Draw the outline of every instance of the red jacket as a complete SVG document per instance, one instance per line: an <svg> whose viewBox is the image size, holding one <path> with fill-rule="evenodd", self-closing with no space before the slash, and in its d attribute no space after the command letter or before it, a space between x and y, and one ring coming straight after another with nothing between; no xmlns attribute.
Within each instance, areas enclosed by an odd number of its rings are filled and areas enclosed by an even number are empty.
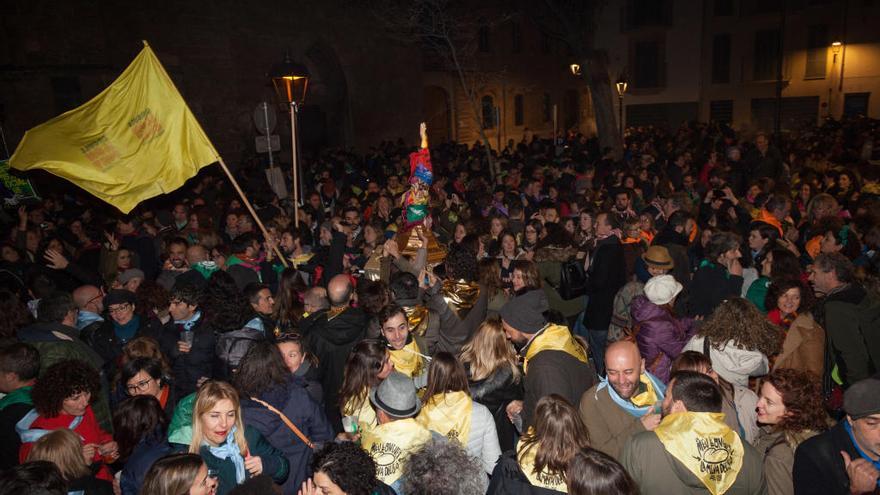
<svg viewBox="0 0 880 495"><path fill-rule="evenodd" d="M90 405L86 410L81 422L74 430L83 440L83 444L103 444L113 440L112 435L103 431L98 424ZM68 427L75 417L61 412L57 417L47 418L41 415L32 423L31 428L36 429L55 430ZM95 477L112 482L112 476L108 468L102 461L102 456L96 451L93 461L103 464ZM19 457L20 462L24 463L34 443L23 443L20 448Z"/></svg>

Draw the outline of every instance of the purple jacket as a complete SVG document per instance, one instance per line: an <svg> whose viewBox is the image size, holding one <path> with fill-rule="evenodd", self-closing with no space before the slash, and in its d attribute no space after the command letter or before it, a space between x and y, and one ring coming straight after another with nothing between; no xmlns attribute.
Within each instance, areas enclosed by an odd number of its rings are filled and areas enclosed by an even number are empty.
<svg viewBox="0 0 880 495"><path fill-rule="evenodd" d="M696 330L695 321L691 318L685 318L677 319L665 309L649 301L644 295L633 298L630 311L634 328L638 325L636 340L642 356L645 360L646 369L665 383L668 383L672 362L681 352L685 345Z"/></svg>

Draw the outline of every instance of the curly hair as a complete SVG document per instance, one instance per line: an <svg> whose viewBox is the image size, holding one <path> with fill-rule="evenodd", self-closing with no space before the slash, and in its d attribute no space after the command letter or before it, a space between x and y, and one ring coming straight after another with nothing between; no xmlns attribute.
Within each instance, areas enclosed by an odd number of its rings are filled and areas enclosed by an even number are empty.
<svg viewBox="0 0 880 495"><path fill-rule="evenodd" d="M170 300L170 293L166 288L151 280L144 280L138 288L136 292L137 301L136 308L140 314L150 316L154 316L153 311L160 312L167 311Z"/></svg>
<svg viewBox="0 0 880 495"><path fill-rule="evenodd" d="M202 295L201 306L207 322L220 333L241 329L247 318L253 311L248 302L242 295L231 275L224 271L219 271L212 274Z"/></svg>
<svg viewBox="0 0 880 495"><path fill-rule="evenodd" d="M404 467L403 478L403 493L416 493L426 495L480 495L486 492L483 483L484 474L481 467L477 461L469 456L459 443L441 440L431 439L416 451L410 454Z"/></svg>
<svg viewBox="0 0 880 495"><path fill-rule="evenodd" d="M376 476L376 464L372 457L362 448L358 445L350 442L328 442L319 450L315 453L312 463L313 473L322 472L345 493L349 495L370 495L378 483Z"/></svg>
<svg viewBox="0 0 880 495"><path fill-rule="evenodd" d="M815 304L815 295L808 285L797 279L775 279L774 277L769 285L765 300L765 306L768 311L778 308L778 299L789 290L795 288L799 289L800 295L800 304L797 311L800 315L809 312Z"/></svg>
<svg viewBox="0 0 880 495"><path fill-rule="evenodd" d="M95 400L100 392L100 376L97 370L87 363L76 359L69 359L60 361L47 368L34 386L32 393L32 398L34 406L40 415L49 418L56 417L61 411L64 400L81 392L87 392L91 394L91 401Z"/></svg>
<svg viewBox="0 0 880 495"><path fill-rule="evenodd" d="M827 429L829 419L825 411L820 380L810 372L792 369L778 369L771 372L765 379L765 383L771 384L780 394L787 413L775 427L776 429L790 433L795 433L810 430L820 432Z"/></svg>
<svg viewBox="0 0 880 495"><path fill-rule="evenodd" d="M456 248L452 248L447 256L445 263L447 276L454 280L462 279L466 281L472 281L477 273L477 262L476 253L466 249Z"/></svg>
<svg viewBox="0 0 880 495"><path fill-rule="evenodd" d="M778 328L767 320L757 307L748 300L739 297L735 297L722 302L713 312L699 329L697 335L709 339L713 348L720 350L731 340L736 346L749 350L756 350L768 356L778 353L782 342L782 333Z"/></svg>

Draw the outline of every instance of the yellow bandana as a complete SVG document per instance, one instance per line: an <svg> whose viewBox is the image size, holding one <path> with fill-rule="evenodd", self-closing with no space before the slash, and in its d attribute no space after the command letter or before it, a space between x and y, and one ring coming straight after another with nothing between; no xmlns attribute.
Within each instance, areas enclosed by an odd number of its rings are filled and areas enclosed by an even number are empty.
<svg viewBox="0 0 880 495"><path fill-rule="evenodd" d="M362 446L371 456L377 464L377 478L387 484L392 484L400 478L405 460L411 452L416 450L431 438L431 432L411 418L407 418L380 425L370 431L366 431L362 436Z"/></svg>
<svg viewBox="0 0 880 495"><path fill-rule="evenodd" d="M723 413L704 413L686 412L671 414L665 417L659 426L654 430L666 450L700 480L713 495L725 493L735 481L743 463L744 449L739 436L725 424Z"/></svg>
<svg viewBox="0 0 880 495"><path fill-rule="evenodd" d="M400 350L390 350L390 356L396 370L410 377L419 376L424 368L421 352L415 340L414 339Z"/></svg>
<svg viewBox="0 0 880 495"><path fill-rule="evenodd" d="M640 375L640 383L646 385L646 390L643 392L635 395L630 398L630 400L635 406L642 407L655 404L658 402L658 398L652 382L644 373Z"/></svg>
<svg viewBox="0 0 880 495"><path fill-rule="evenodd" d="M528 361L539 353L546 350L552 350L563 351L584 363L588 362L586 352L581 344L574 339L566 326L550 324L536 336L528 346L523 363L523 371L527 373Z"/></svg>
<svg viewBox="0 0 880 495"><path fill-rule="evenodd" d="M550 473L546 469L538 473L534 472L535 459L539 448L539 443L532 444L528 449L520 449L519 440L516 447L517 459L520 468L532 486L568 493L567 488L566 479L563 473ZM529 427L529 434L533 433L533 428Z"/></svg>
<svg viewBox="0 0 880 495"><path fill-rule="evenodd" d="M467 445L471 423L472 400L468 394L462 391L433 395L423 407L415 420L428 429L444 435L448 438L457 440L461 445Z"/></svg>
<svg viewBox="0 0 880 495"><path fill-rule="evenodd" d="M355 403L356 398L349 399L342 411L344 416L357 416L358 431L362 433L374 429L378 424L375 411L370 403L369 399L365 394L363 401L359 404Z"/></svg>

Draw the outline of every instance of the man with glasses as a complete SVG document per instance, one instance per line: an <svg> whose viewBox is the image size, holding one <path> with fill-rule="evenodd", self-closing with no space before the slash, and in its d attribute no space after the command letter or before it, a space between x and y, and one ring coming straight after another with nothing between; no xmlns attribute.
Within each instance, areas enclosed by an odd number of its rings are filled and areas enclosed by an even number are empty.
<svg viewBox="0 0 880 495"><path fill-rule="evenodd" d="M104 294L101 289L93 285L83 285L74 290L73 294L73 298L79 311L76 322L76 327L80 332L81 337L88 342L92 342L92 336L103 323L105 319L101 316L104 310L103 301Z"/></svg>

